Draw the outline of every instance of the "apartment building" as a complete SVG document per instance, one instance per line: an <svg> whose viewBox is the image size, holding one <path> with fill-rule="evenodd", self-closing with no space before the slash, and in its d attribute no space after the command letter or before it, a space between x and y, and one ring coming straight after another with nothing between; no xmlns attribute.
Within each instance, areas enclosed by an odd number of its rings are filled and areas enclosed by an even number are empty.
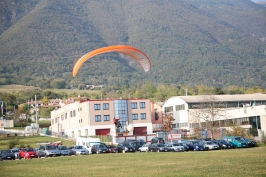
<svg viewBox="0 0 266 177"><path fill-rule="evenodd" d="M149 99L107 99L105 100L84 100L76 101L70 104L66 104L55 110L51 112L51 126L52 132L61 133L70 137L86 136L101 135L114 135L118 136L127 135L134 135L149 134L153 132L152 120L151 107L151 103ZM114 122L114 118L119 119L119 120L123 128L116 128ZM133 125L134 129L130 133L127 129L127 125Z"/></svg>

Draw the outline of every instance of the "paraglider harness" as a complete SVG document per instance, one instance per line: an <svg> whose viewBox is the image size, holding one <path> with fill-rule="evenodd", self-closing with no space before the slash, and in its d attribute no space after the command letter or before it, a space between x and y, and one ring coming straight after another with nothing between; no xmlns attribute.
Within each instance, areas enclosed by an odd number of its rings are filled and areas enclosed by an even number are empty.
<svg viewBox="0 0 266 177"><path fill-rule="evenodd" d="M119 118L115 118L115 116L113 120L116 127L116 128L120 128L118 127L122 128L122 125L119 120L121 119Z"/></svg>

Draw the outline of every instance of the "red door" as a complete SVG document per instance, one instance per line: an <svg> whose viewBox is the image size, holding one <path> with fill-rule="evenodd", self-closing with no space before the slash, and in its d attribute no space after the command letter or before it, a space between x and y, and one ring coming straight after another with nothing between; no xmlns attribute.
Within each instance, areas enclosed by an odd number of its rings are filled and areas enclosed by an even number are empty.
<svg viewBox="0 0 266 177"><path fill-rule="evenodd" d="M142 135L147 134L147 127L134 127L133 134L134 135Z"/></svg>
<svg viewBox="0 0 266 177"><path fill-rule="evenodd" d="M96 129L95 132L96 135L106 135L110 134L110 129Z"/></svg>

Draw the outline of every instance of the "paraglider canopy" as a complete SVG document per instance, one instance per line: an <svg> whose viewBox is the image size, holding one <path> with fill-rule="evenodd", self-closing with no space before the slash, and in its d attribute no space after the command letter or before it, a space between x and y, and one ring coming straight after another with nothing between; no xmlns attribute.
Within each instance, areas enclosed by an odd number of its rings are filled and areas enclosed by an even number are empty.
<svg viewBox="0 0 266 177"><path fill-rule="evenodd" d="M110 52L118 52L126 55L134 59L140 63L143 68L145 72L149 71L151 67L151 63L150 60L146 54L142 51L136 48L131 46L121 45L117 45L113 46L110 46L97 49L90 52L86 54L80 58L78 60L75 64L73 68L73 76L74 78L77 74L80 68L83 64L86 61L90 59L94 56L105 53Z"/></svg>

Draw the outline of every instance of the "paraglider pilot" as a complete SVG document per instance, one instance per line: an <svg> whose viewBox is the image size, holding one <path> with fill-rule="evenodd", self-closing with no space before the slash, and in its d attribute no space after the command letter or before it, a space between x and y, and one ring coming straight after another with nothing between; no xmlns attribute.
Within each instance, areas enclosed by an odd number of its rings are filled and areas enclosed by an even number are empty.
<svg viewBox="0 0 266 177"><path fill-rule="evenodd" d="M121 119L119 118L115 118L115 116L113 120L116 127L119 128L119 127L122 128L122 126L119 120Z"/></svg>

